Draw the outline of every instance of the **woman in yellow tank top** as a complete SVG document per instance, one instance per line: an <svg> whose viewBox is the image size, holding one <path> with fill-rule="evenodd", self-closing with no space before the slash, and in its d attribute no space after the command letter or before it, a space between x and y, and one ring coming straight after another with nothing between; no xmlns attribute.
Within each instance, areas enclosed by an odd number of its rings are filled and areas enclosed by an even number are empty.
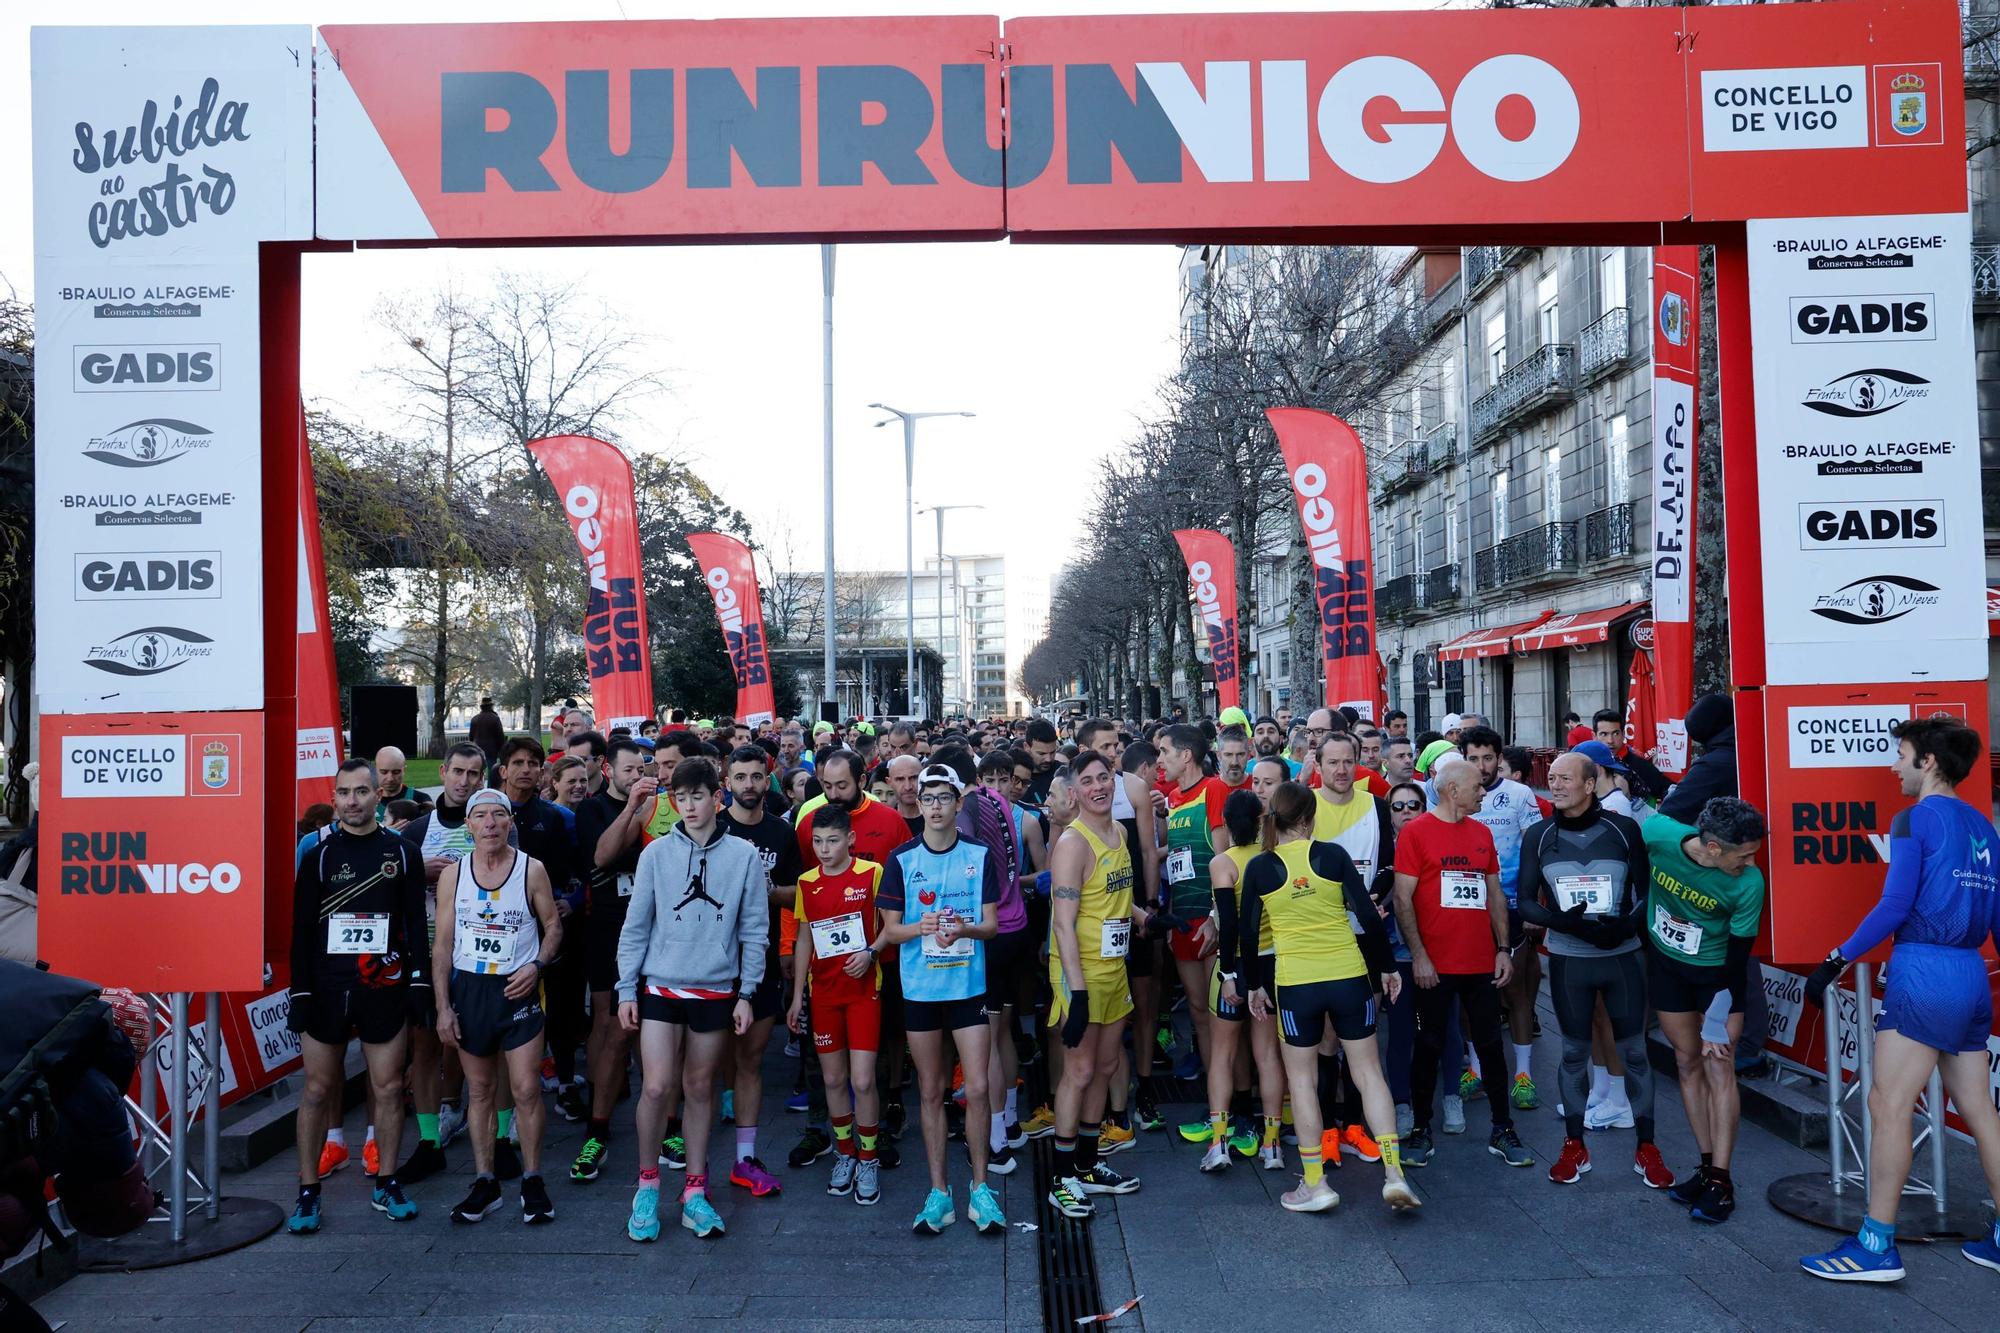
<svg viewBox="0 0 2000 1333"><path fill-rule="evenodd" d="M1212 1054L1207 1066L1208 1146L1200 1165L1202 1172L1218 1172L1230 1166L1229 1147L1247 1157L1255 1153L1268 1171L1285 1169L1279 1140L1285 1081L1275 1022L1268 1015L1253 1020L1244 1004L1238 941L1238 887L1251 860L1261 854L1262 801L1250 790L1231 793L1224 805L1224 818L1232 843L1209 864L1220 955L1211 993L1211 1011L1217 1021L1211 1028ZM1247 1023L1261 1096L1261 1136L1240 1125L1235 1135L1228 1132L1236 1059ZM1267 919L1257 952L1268 955L1272 948Z"/></svg>
<svg viewBox="0 0 2000 1333"><path fill-rule="evenodd" d="M1311 841L1317 798L1303 785L1287 781L1273 793L1265 822L1264 851L1246 866L1240 890L1239 947L1248 955L1267 916L1270 921L1275 955L1245 959L1252 1015L1270 1013L1274 994L1303 1170L1301 1185L1280 1200L1289 1211L1321 1211L1338 1205L1339 1197L1325 1181L1321 1147L1323 1119L1317 1093L1318 1047L1329 1023L1341 1041L1350 1075L1361 1093L1368 1126L1380 1145L1385 1175L1383 1198L1398 1211L1419 1205L1404 1179L1393 1107L1374 1038L1373 975L1392 1003L1401 988L1386 930L1347 851L1336 843Z"/></svg>

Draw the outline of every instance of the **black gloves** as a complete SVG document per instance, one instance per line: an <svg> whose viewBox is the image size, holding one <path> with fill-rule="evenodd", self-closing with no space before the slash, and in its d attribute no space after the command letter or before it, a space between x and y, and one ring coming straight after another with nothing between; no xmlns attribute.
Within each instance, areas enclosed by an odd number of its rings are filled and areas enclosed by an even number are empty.
<svg viewBox="0 0 2000 1333"><path fill-rule="evenodd" d="M287 1026L289 1031L295 1034L305 1034L310 1030L311 1022L312 993L302 992L295 989L290 994L288 1003Z"/></svg>
<svg viewBox="0 0 2000 1333"><path fill-rule="evenodd" d="M1072 990L1069 994L1068 1011L1060 1032L1061 1039L1065 1047L1074 1049L1080 1045L1089 1024L1089 995L1087 990Z"/></svg>
<svg viewBox="0 0 2000 1333"><path fill-rule="evenodd" d="M1810 974L1805 984L1805 998L1815 1007L1824 1008L1826 990L1841 974L1850 963L1836 949Z"/></svg>
<svg viewBox="0 0 2000 1333"><path fill-rule="evenodd" d="M436 1023L436 1007L433 987L427 982L415 982L409 986L408 1007L409 1021L413 1027L424 1030L434 1029Z"/></svg>

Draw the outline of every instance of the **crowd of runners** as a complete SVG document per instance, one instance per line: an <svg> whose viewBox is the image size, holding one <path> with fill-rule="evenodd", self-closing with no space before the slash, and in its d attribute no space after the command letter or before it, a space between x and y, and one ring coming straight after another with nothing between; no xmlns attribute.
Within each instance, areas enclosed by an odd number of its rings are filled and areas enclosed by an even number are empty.
<svg viewBox="0 0 2000 1333"><path fill-rule="evenodd" d="M586 1124L568 1187L631 1180L630 1239L656 1240L665 1214L701 1238L722 1235L710 1169L753 1197L776 1196L827 1157L823 1189L868 1207L894 1192L923 1235L965 1220L988 1235L1008 1225L991 1178L1018 1170L1030 1138L1053 1139L1048 1205L1078 1222L1142 1183L1111 1163L1145 1131L1186 1140L1189 1171L1265 1170L1297 1177L1282 1207L1312 1213L1339 1205L1333 1179L1356 1174L1398 1213L1422 1207L1408 1174L1498 1161L1573 1186L1609 1155L1702 1224L1731 1219L1739 1109L1736 1065L1764 900L1762 814L1735 794L1725 700L1709 699L1688 720L1710 749L1676 785L1625 745L1619 716L1602 712L1541 763L1471 714L1416 735L1400 711L1376 725L1347 708L1190 722L1008 720L954 725L706 722L601 734L581 709L560 719L556 752L527 736L450 747L435 799L409 788L397 750L341 765L329 817L299 843L290 1022L305 1052L294 1234L321 1228L321 1178L351 1160L337 1114L348 1044L358 1037L371 1095L362 1160L377 1211L403 1221L462 1133L477 1173L449 1216L473 1224L499 1210L514 1179L525 1224L554 1221L542 1149L547 1114ZM1931 1069L1940 1067L2000 1193L2000 1125L1984 1092L1991 1011L1979 945L2000 927L1988 817L1954 796L1983 749L1962 724L1933 719L1900 726L1897 770L1914 804L1897 819L1884 901L1811 979L1814 1002L1851 959L1896 938L1878 1039L1872 1210L1860 1234L1802 1267L1831 1280L1894 1280L1894 1205L1909 1163L1909 1112ZM1659 1150L1646 1034L1654 1021L1675 1052L1679 1093L1700 1158L1675 1174ZM779 1175L759 1152L766 1048L784 1041L805 1126ZM1183 1030L1175 1073L1206 1088L1206 1115L1168 1126L1151 1090ZM1538 1163L1513 1123L1546 1105L1565 1125L1556 1160ZM1561 1038L1557 1068L1533 1064L1543 985ZM922 1184L884 1185L913 1135L922 1144ZM1483 1099L1485 1154L1453 1145ZM2000 1228L1963 1253L2000 1270Z"/></svg>

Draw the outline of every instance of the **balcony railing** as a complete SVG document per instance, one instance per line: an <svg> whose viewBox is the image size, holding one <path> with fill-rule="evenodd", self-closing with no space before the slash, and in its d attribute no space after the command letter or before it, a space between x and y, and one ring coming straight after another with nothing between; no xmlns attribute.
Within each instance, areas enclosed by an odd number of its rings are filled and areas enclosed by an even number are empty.
<svg viewBox="0 0 2000 1333"><path fill-rule="evenodd" d="M1979 301L1989 301L2000 300L2000 244L1975 244L1972 248L1973 284L1975 299Z"/></svg>
<svg viewBox="0 0 2000 1333"><path fill-rule="evenodd" d="M1992 14L1973 14L1964 12L1971 7L1961 4L1964 57L1964 81L1967 89L1990 87L2000 80L2000 28L1996 28L1996 17Z"/></svg>
<svg viewBox="0 0 2000 1333"><path fill-rule="evenodd" d="M1516 418L1550 404L1567 401L1573 397L1577 375L1577 348L1568 344L1545 344L1503 373L1494 387L1474 401L1472 426L1475 445L1489 439Z"/></svg>
<svg viewBox="0 0 2000 1333"><path fill-rule="evenodd" d="M1627 308L1620 306L1608 311L1599 319L1584 329L1579 339L1579 373L1587 378L1622 363L1631 353L1631 332Z"/></svg>
<svg viewBox="0 0 2000 1333"><path fill-rule="evenodd" d="M1579 562L1577 524L1573 522L1559 522L1540 525L1502 542L1499 548L1500 576L1507 582L1533 581L1576 570Z"/></svg>
<svg viewBox="0 0 2000 1333"><path fill-rule="evenodd" d="M1508 263L1521 247L1509 246L1479 246L1470 248L1465 252L1464 271L1464 291L1468 296L1477 293L1494 276L1504 271Z"/></svg>
<svg viewBox="0 0 2000 1333"><path fill-rule="evenodd" d="M1423 575L1421 597L1422 605L1433 608L1461 598L1461 564L1455 561L1432 568Z"/></svg>
<svg viewBox="0 0 2000 1333"><path fill-rule="evenodd" d="M1377 614L1384 617L1406 615L1418 606L1417 575L1407 574L1391 578L1376 588Z"/></svg>
<svg viewBox="0 0 2000 1333"><path fill-rule="evenodd" d="M1499 587L1502 581L1501 571L1500 550L1499 546L1490 546L1476 551L1474 558L1474 585L1478 591L1488 591Z"/></svg>
<svg viewBox="0 0 2000 1333"><path fill-rule="evenodd" d="M1463 286L1460 275L1454 274L1440 290L1427 299L1422 309L1421 327L1423 335L1427 338L1440 329L1459 313L1463 299Z"/></svg>
<svg viewBox="0 0 2000 1333"><path fill-rule="evenodd" d="M1587 515L1583 521L1584 560L1597 561L1631 556L1634 552L1634 506L1627 503L1608 507Z"/></svg>

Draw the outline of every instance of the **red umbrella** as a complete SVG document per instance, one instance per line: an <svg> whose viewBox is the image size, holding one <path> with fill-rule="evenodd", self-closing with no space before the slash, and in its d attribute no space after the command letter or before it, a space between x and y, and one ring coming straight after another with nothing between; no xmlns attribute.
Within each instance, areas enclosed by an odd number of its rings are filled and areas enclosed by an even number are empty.
<svg viewBox="0 0 2000 1333"><path fill-rule="evenodd" d="M1629 749L1640 754L1649 754L1657 745L1656 704L1653 667L1649 653L1642 648L1634 651L1631 664L1625 713L1624 736Z"/></svg>

